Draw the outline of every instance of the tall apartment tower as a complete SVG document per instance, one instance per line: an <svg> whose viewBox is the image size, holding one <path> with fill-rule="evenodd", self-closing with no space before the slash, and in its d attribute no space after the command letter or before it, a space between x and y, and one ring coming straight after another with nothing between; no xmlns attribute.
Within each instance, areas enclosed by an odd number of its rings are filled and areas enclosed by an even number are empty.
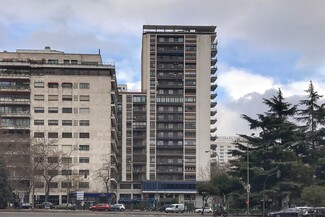
<svg viewBox="0 0 325 217"><path fill-rule="evenodd" d="M193 180L198 181L208 178L201 175L202 170L209 165L211 137L211 108L217 104L211 101L211 94L216 90L215 77L216 34L214 26L143 26L142 55L142 91L147 93L147 103L148 113L147 142L150 146L148 160L147 180Z"/></svg>
<svg viewBox="0 0 325 217"><path fill-rule="evenodd" d="M31 141L25 149L34 145L35 140L53 141L53 150L63 153L61 159L51 157L42 161L50 162L61 161L59 165L46 173L56 174L50 184L50 201L56 204L67 201L67 193L71 198L88 201L99 201L102 194L106 197L113 198L112 194L116 193L118 176L117 167L118 138L117 133L117 90L115 68L114 64L103 64L100 54L69 54L46 47L44 50L18 50L14 52L0 52L0 110L1 124L0 128L4 135L23 135ZM12 191L19 193L22 200L27 201L28 188L32 177L26 175L20 168L16 168L15 164L10 164L10 184L24 182L26 186L12 185L17 187ZM44 169L36 168L35 174L36 180L35 185L35 203L44 201L45 190ZM98 175L101 167L106 174L110 189L106 189L105 184ZM76 198L76 191L83 193ZM16 148L21 151L23 146ZM106 195L108 190L110 195Z"/></svg>
<svg viewBox="0 0 325 217"><path fill-rule="evenodd" d="M169 203L173 201L186 202L197 201L195 185L196 181L209 179L210 156L216 145L211 145L216 138L215 118L216 74L216 34L214 26L159 26L145 25L143 29L142 50L142 90L138 93L122 92L119 97L119 107L122 123L121 127L122 155L122 177L119 192L120 202L127 202L133 199L142 199L151 201Z"/></svg>

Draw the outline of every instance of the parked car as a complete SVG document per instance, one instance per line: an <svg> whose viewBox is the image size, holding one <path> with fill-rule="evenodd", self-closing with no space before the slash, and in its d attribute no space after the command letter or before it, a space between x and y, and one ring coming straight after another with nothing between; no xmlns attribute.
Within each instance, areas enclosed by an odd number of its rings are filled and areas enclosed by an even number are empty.
<svg viewBox="0 0 325 217"><path fill-rule="evenodd" d="M53 203L49 202L44 202L40 204L36 204L35 207L35 208L44 209L52 209L54 207Z"/></svg>
<svg viewBox="0 0 325 217"><path fill-rule="evenodd" d="M22 209L31 209L32 208L32 204L30 203L22 203L21 206Z"/></svg>
<svg viewBox="0 0 325 217"><path fill-rule="evenodd" d="M164 212L166 211L164 210L172 204L165 204L163 205L157 209L157 211Z"/></svg>
<svg viewBox="0 0 325 217"><path fill-rule="evenodd" d="M288 208L275 212L269 212L268 215L270 217L300 217L308 215L308 213L306 209L298 208Z"/></svg>
<svg viewBox="0 0 325 217"><path fill-rule="evenodd" d="M64 209L75 210L76 209L76 205L75 204L67 203L63 203L59 205L54 205L54 208L57 209Z"/></svg>
<svg viewBox="0 0 325 217"><path fill-rule="evenodd" d="M100 203L95 205L94 205L89 208L89 210L94 211L109 211L111 208L109 204L105 203Z"/></svg>
<svg viewBox="0 0 325 217"><path fill-rule="evenodd" d="M125 206L122 204L115 204L111 206L111 210L116 211L125 211Z"/></svg>
<svg viewBox="0 0 325 217"><path fill-rule="evenodd" d="M204 209L204 213L212 213L213 211L211 207L205 207ZM195 213L202 213L203 209L204 208L196 208L195 211Z"/></svg>
<svg viewBox="0 0 325 217"><path fill-rule="evenodd" d="M165 211L167 213L171 212L172 213L176 212L175 213L181 212L182 214L185 210L185 208L184 204L172 204L166 208Z"/></svg>

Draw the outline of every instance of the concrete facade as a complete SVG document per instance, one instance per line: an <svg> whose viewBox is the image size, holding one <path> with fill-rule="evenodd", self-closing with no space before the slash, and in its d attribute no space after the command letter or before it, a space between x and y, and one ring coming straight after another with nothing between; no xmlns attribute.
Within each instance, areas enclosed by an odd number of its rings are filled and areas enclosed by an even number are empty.
<svg viewBox="0 0 325 217"><path fill-rule="evenodd" d="M117 184L117 149L118 145L116 108L117 92L114 64L103 64L99 54L68 54L58 51L54 51L47 47L43 50L17 50L17 52L0 52L0 66L1 70L0 81L3 85L11 82L13 88L2 90L2 94L13 94L13 101L19 89L15 84L21 79L23 70L25 76L28 80L28 100L29 114L27 118L30 124L26 127L31 139L31 147L36 140L53 141L52 145L57 152L61 152L65 161L54 171L59 174L51 180L50 199L55 203L65 202L68 192L72 193L78 191L86 192L84 200L97 201L99 194L107 193L104 183L98 177L98 170L108 163L110 194L116 194ZM37 202L41 202L44 194L44 181L40 176L36 184L35 193ZM15 126L2 126L1 130L19 131L21 127ZM77 182L70 190L63 184L67 182ZM0 106L13 106L2 99ZM11 116L12 120L19 117ZM20 177L10 177L16 180Z"/></svg>

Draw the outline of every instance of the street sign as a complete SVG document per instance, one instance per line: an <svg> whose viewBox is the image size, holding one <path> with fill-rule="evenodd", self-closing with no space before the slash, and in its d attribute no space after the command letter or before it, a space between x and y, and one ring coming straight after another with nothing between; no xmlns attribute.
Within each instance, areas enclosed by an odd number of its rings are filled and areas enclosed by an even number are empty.
<svg viewBox="0 0 325 217"><path fill-rule="evenodd" d="M77 200L84 200L84 191L77 191L76 194Z"/></svg>

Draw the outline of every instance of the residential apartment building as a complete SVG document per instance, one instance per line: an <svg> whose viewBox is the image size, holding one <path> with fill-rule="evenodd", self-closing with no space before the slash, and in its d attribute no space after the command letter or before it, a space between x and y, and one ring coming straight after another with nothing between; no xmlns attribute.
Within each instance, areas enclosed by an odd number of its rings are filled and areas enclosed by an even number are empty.
<svg viewBox="0 0 325 217"><path fill-rule="evenodd" d="M216 155L213 160L215 162L218 164L218 167L223 168L227 168L229 165L229 161L233 160L234 158L234 156L232 156L231 151L237 149L236 144L234 143L239 142L240 138L235 136L227 136L229 137L222 136L224 137L217 137L216 142L217 145L215 151ZM242 144L245 141L241 141Z"/></svg>
<svg viewBox="0 0 325 217"><path fill-rule="evenodd" d="M82 193L82 199L86 201L98 201L102 195L114 202L114 194L123 203L142 200L150 201L151 205L175 202L190 203L200 207L203 198L198 197L195 186L197 181L208 180L210 175L209 169L216 146L216 79L216 26L147 26L143 26L142 54L142 92L128 92L125 84L117 87L114 64L103 64L100 54L68 54L48 48L44 50L20 50L0 53L0 94L1 129L7 132L31 139L27 148L35 139L56 141L52 147L64 153L61 166L53 172L59 174L51 181L50 200L56 203L67 202L67 195L78 200L76 192ZM37 203L44 200L45 182L37 181L35 185ZM108 172L108 190L97 174L102 167ZM78 187L70 187L70 176L77 176ZM22 180L18 172L12 172L11 180ZM25 178L26 186L29 180Z"/></svg>
<svg viewBox="0 0 325 217"><path fill-rule="evenodd" d="M209 179L210 173L206 170L210 164L211 145L215 138L216 128L210 126L215 124L216 88L216 51L216 34L214 26L151 26L145 25L143 29L142 50L142 88L141 93L122 93L121 100L122 122L122 146L123 150L122 165L122 187L119 199L124 202L134 199L141 193L143 199L148 199L154 203L169 203L173 201L194 203L202 200L196 196L195 182ZM141 190L137 187L141 184ZM132 194L127 194L131 190Z"/></svg>
<svg viewBox="0 0 325 217"><path fill-rule="evenodd" d="M61 160L60 166L54 168L49 172L56 174L50 184L50 194L49 201L56 203L67 202L67 194L72 198L76 199L76 191L82 192L82 199L89 201L98 201L102 195L113 200L116 194L118 174L117 167L117 157L119 143L117 133L117 89L115 69L114 64L103 64L100 54L69 54L46 47L44 50L18 50L14 52L0 52L0 102L1 132L5 135L25 135L29 140L28 145L23 147L27 149L38 141L52 141L53 150L62 153L61 159L51 159L53 161ZM9 171L11 183L25 181L25 187L30 185L30 179L13 162ZM44 201L45 183L41 176L45 170L38 169L39 175L35 184L35 203ZM98 176L99 169L104 167L107 171L109 189L105 189L105 184ZM18 186L15 190L20 195L22 200L27 200L29 190ZM73 182L78 182L72 186L71 176L76 177ZM42 160L50 162L49 158Z"/></svg>

